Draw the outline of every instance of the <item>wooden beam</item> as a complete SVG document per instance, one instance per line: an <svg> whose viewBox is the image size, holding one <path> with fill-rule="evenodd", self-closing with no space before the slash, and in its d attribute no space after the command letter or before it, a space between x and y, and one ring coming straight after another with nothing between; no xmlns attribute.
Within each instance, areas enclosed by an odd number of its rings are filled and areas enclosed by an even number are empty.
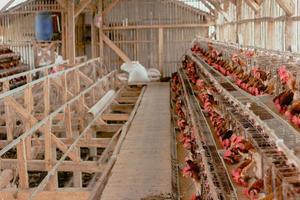
<svg viewBox="0 0 300 200"><path fill-rule="evenodd" d="M111 3L107 6L103 12L103 17L105 17L117 4L121 1L119 0L113 0L112 3Z"/></svg>
<svg viewBox="0 0 300 200"><path fill-rule="evenodd" d="M267 43L265 48L272 49L276 46L274 46L275 44L275 34L274 36L275 28L275 22L273 21L269 21L267 25Z"/></svg>
<svg viewBox="0 0 300 200"><path fill-rule="evenodd" d="M62 8L66 8L66 1L64 0L56 0L60 5Z"/></svg>
<svg viewBox="0 0 300 200"><path fill-rule="evenodd" d="M92 147L105 148L108 144L110 142L110 138L92 138L90 139L80 139L76 146L77 147ZM43 145L45 145L45 140L47 139L38 138L34 138L31 140L33 148L34 147L37 147ZM63 138L59 138L63 143L69 147L70 146L75 142L75 139ZM0 140L0 148L3 148L10 143L9 141L5 140ZM96 127L94 130L100 131L104 129L103 128L94 126ZM48 142L50 141L46 141L46 143ZM50 145L48 144L47 144L48 146ZM47 149L47 147L44 148ZM61 129L63 129L62 127ZM51 145L52 147L52 144Z"/></svg>
<svg viewBox="0 0 300 200"><path fill-rule="evenodd" d="M260 47L261 45L261 23L257 21L255 21L254 24L254 45ZM259 18L260 16L260 12L256 12L255 14L256 15L254 16Z"/></svg>
<svg viewBox="0 0 300 200"><path fill-rule="evenodd" d="M255 0L256 3L260 6L263 2L265 0Z"/></svg>
<svg viewBox="0 0 300 200"><path fill-rule="evenodd" d="M257 11L261 8L260 7L254 0L245 0L245 1L249 6L251 8L256 12Z"/></svg>
<svg viewBox="0 0 300 200"><path fill-rule="evenodd" d="M224 15L222 16L226 19L225 20L229 22L232 21L231 17L221 8L220 4L212 0L208 0L215 8L221 15Z"/></svg>
<svg viewBox="0 0 300 200"><path fill-rule="evenodd" d="M17 144L17 160L16 160L18 172L19 178L19 188L24 189L25 189L29 188L28 175L27 162L26 153L26 149L25 142L24 140Z"/></svg>
<svg viewBox="0 0 300 200"><path fill-rule="evenodd" d="M77 188L64 188L62 189L58 189L54 191L41 191L38 195L32 199L35 200L47 200L51 199L68 200L72 199L81 200L87 200L89 197L90 193L89 191ZM27 200L30 198L31 192L30 190L23 190L17 189L19 190L1 191L1 198L7 200Z"/></svg>
<svg viewBox="0 0 300 200"><path fill-rule="evenodd" d="M151 25L134 25L122 26L106 27L108 26L103 27L103 30L118 30L135 29L157 29L161 28L165 29L174 28L196 28L207 27L215 25L215 23L208 22L210 23L196 24L169 24Z"/></svg>
<svg viewBox="0 0 300 200"><path fill-rule="evenodd" d="M39 121L35 118L24 109L21 105L17 103L15 99L11 97L6 97L9 98L9 103L10 107L16 111L22 118L33 124L35 124ZM68 149L68 147L58 138L54 135L51 133L52 134L51 137L52 141L57 147L58 148L65 153ZM72 160L79 161L80 159L75 153L75 152L71 151L68 155ZM44 127L39 128L44 132L48 130Z"/></svg>
<svg viewBox="0 0 300 200"><path fill-rule="evenodd" d="M103 58L104 56L104 49L103 34L104 36L103 29L103 2L104 1L100 0L97 5L98 13L100 19L99 36L99 57Z"/></svg>
<svg viewBox="0 0 300 200"><path fill-rule="evenodd" d="M44 138L45 143L44 144L45 156L44 161L45 159L45 168L48 172L53 166L53 162L56 161L56 148L52 148L52 144L51 131L52 121L50 120L49 119L45 126ZM58 187L57 172L56 173L54 176L52 176L47 186L47 189L50 190L54 190Z"/></svg>
<svg viewBox="0 0 300 200"><path fill-rule="evenodd" d="M129 57L116 45L115 45L113 41L111 41L105 34L101 35L103 36L103 40L117 55L125 62L129 62L131 61Z"/></svg>
<svg viewBox="0 0 300 200"><path fill-rule="evenodd" d="M78 17L79 14L93 1L91 0L81 0L77 6L75 8L74 18Z"/></svg>
<svg viewBox="0 0 300 200"><path fill-rule="evenodd" d="M86 84L91 85L94 81L82 72L83 71L77 70L77 72L82 79Z"/></svg>
<svg viewBox="0 0 300 200"><path fill-rule="evenodd" d="M160 28L158 30L158 66L160 71L163 77L163 69L164 53L163 49L164 39L163 30L164 29Z"/></svg>
<svg viewBox="0 0 300 200"><path fill-rule="evenodd" d="M5 115L6 133L7 139L8 141L12 141L14 137L15 119L13 115L12 111L9 105L9 100L8 98L4 98L4 103ZM9 89L9 81L5 81L3 84L3 87L4 91L8 91Z"/></svg>
<svg viewBox="0 0 300 200"><path fill-rule="evenodd" d="M236 6L236 20L240 20L241 19L242 11L242 3L241 1L237 1ZM239 35L240 34L243 32L240 30L240 25L238 24L236 24L236 33L235 31L236 38L236 42L239 43L240 43L239 38L240 40Z"/></svg>
<svg viewBox="0 0 300 200"><path fill-rule="evenodd" d="M295 5L294 0L276 0L276 1L279 5L286 13L288 16L292 16L295 12Z"/></svg>
<svg viewBox="0 0 300 200"><path fill-rule="evenodd" d="M97 172L101 172L102 168L102 167L98 162L94 161L83 161L79 162L69 161L62 161L61 165L58 167L58 171L77 171L90 173ZM43 160L28 160L27 163L27 170L30 171L49 171L49 170L47 166L50 162ZM14 169L12 170L18 169L18 160L16 159L2 159L0 160L1 162L0 169ZM50 164L53 166L58 162L53 160Z"/></svg>
<svg viewBox="0 0 300 200"><path fill-rule="evenodd" d="M134 106L134 104L112 104L110 107L112 111L124 113L128 113L129 114L132 110Z"/></svg>
<svg viewBox="0 0 300 200"><path fill-rule="evenodd" d="M105 121L127 121L129 119L129 115L127 114L104 114L100 117Z"/></svg>
<svg viewBox="0 0 300 200"><path fill-rule="evenodd" d="M206 0L200 0L205 6L207 8L211 11L210 12L216 16L217 16L218 12L213 8L209 5L211 4L208 4Z"/></svg>
<svg viewBox="0 0 300 200"><path fill-rule="evenodd" d="M285 39L285 43L284 47L285 49L283 50L288 51L292 51L293 45L293 36L295 32L294 33L293 21L291 19L287 18L285 22L285 33L284 35Z"/></svg>
<svg viewBox="0 0 300 200"><path fill-rule="evenodd" d="M120 129L122 125L120 124L107 124L105 125L96 125L92 127L94 131L95 130L97 132L115 132L119 129Z"/></svg>
<svg viewBox="0 0 300 200"><path fill-rule="evenodd" d="M61 140L51 133L51 139L54 145L64 153L66 153L68 149L68 146L61 141ZM77 156L75 152L70 152L68 155L71 159L75 161L79 161L81 160L78 155Z"/></svg>
<svg viewBox="0 0 300 200"><path fill-rule="evenodd" d="M229 2L230 2L234 5L236 5L236 1L238 0L229 0Z"/></svg>
<svg viewBox="0 0 300 200"><path fill-rule="evenodd" d="M67 35L67 59L69 60L70 64L75 64L76 51L75 38L75 25L74 10L75 8L74 1L66 1L68 2L67 11L67 30L66 30L68 34Z"/></svg>

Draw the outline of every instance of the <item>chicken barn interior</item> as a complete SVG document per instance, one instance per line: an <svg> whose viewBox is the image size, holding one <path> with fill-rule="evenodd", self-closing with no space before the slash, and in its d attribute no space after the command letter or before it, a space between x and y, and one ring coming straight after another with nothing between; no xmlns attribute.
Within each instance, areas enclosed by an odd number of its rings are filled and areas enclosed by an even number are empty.
<svg viewBox="0 0 300 200"><path fill-rule="evenodd" d="M300 0L0 0L0 200L300 200Z"/></svg>

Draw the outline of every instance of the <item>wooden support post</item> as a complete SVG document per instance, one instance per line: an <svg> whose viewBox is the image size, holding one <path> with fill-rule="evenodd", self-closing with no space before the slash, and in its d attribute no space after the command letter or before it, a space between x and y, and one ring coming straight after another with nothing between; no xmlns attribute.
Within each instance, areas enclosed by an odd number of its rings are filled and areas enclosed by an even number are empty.
<svg viewBox="0 0 300 200"><path fill-rule="evenodd" d="M284 50L287 51L292 51L293 39L294 32L293 27L293 21L288 17L285 22L285 45Z"/></svg>
<svg viewBox="0 0 300 200"><path fill-rule="evenodd" d="M27 112L21 105L17 103L15 99L11 97L7 97L9 106L17 112L22 118L27 120L31 122L30 123L34 124L38 122L38 120L33 116L28 113ZM54 135L52 133L52 140L55 145L63 152L66 152L68 148L61 140ZM75 154L76 148L75 150L69 153L68 156L73 160L78 161L81 159ZM43 132L45 132L44 126L39 129Z"/></svg>
<svg viewBox="0 0 300 200"><path fill-rule="evenodd" d="M8 141L12 141L14 136L13 133L14 128L15 126L15 122L12 111L9 106L8 103L8 98L5 98L4 100L5 118L6 129L7 139ZM8 80L3 83L3 90L6 91L10 90L10 85Z"/></svg>
<svg viewBox="0 0 300 200"><path fill-rule="evenodd" d="M254 24L254 45L258 47L261 47L261 22L259 21L255 21ZM256 12L255 14L255 18L259 18L260 16L260 12Z"/></svg>
<svg viewBox="0 0 300 200"><path fill-rule="evenodd" d="M75 15L74 13L75 5L74 1L66 1L68 2L67 11L67 18L68 22L67 27L67 51L68 55L67 59L69 59L70 64L75 64L76 51L75 38Z"/></svg>
<svg viewBox="0 0 300 200"><path fill-rule="evenodd" d="M62 43L62 54L63 58L67 58L68 57L68 53L66 52L68 43L66 40L67 40L66 34L67 36L67 29L66 24L67 26L67 16L66 12L62 12L61 15L61 25L62 31L61 35L62 39L61 37Z"/></svg>
<svg viewBox="0 0 300 200"><path fill-rule="evenodd" d="M65 8L66 6L66 1L62 0L56 0L60 5L61 7Z"/></svg>
<svg viewBox="0 0 300 200"><path fill-rule="evenodd" d="M268 37L267 41L266 48L272 49L276 46L274 46L275 38L275 23L274 21L270 21L268 22L267 31L267 39Z"/></svg>
<svg viewBox="0 0 300 200"><path fill-rule="evenodd" d="M30 85L25 89L24 96L25 107L27 111L31 116L33 109L33 103L32 86ZM28 137L25 139L26 147L26 152L27 158L29 161L32 157L31 153L32 149L31 144L31 138L33 137ZM25 124L25 131L26 131L30 130L33 125L30 121L26 121ZM27 83L30 83L32 80L31 73L28 74L26 78L27 78Z"/></svg>
<svg viewBox="0 0 300 200"><path fill-rule="evenodd" d="M44 104L44 116L47 116L50 112L50 82L49 78L46 78L43 83L43 88ZM49 75L48 74L48 72L47 68L44 72L45 76Z"/></svg>
<svg viewBox="0 0 300 200"><path fill-rule="evenodd" d="M27 168L26 150L25 142L24 140L17 144L17 151L18 165L19 183L19 188L22 189L28 189L29 187L28 177Z"/></svg>
<svg viewBox="0 0 300 200"><path fill-rule="evenodd" d="M242 7L242 3L241 1L237 1L236 4L236 19L238 22L241 18ZM241 31L240 30L240 26L237 22L236 24L236 43L242 44L241 43L240 39L241 40L239 33L240 34L243 32Z"/></svg>
<svg viewBox="0 0 300 200"><path fill-rule="evenodd" d="M53 163L55 163L56 159L56 147L55 149L52 145L52 136L51 132L52 120L50 119L45 125L45 133L44 131L45 137L45 161L46 165L45 167L47 171L51 170L52 166L53 168ZM58 186L58 182L57 177L58 179L57 171L50 179L49 183L47 185L47 189L51 191L56 189Z"/></svg>
<svg viewBox="0 0 300 200"><path fill-rule="evenodd" d="M163 67L164 69L163 64L164 56L163 47L164 39L163 30L164 29L160 28L158 30L158 65L159 69L161 72L162 75L163 73Z"/></svg>
<svg viewBox="0 0 300 200"><path fill-rule="evenodd" d="M97 6L98 14L100 19L99 36L99 57L104 58L104 50L103 35L102 37L103 33L103 1L101 0L99 0Z"/></svg>
<svg viewBox="0 0 300 200"><path fill-rule="evenodd" d="M96 28L94 24L94 22L92 19L91 28L91 44L92 54L92 58L96 58L97 56L97 49L96 45L97 41ZM93 17L93 14L92 15Z"/></svg>
<svg viewBox="0 0 300 200"><path fill-rule="evenodd" d="M79 132L81 132L84 128L84 118L83 114L84 96L81 96L79 100L78 101L77 112L80 116L79 121L79 130L77 130L74 132L73 133L73 137L76 138L79 136ZM82 173L79 171L74 171L73 174L73 181L74 187L82 187ZM75 94L79 94L81 90L80 77L79 72L76 70L74 73L74 78L75 82L74 87L75 85ZM78 148L76 152L77 155L80 159L80 148Z"/></svg>
<svg viewBox="0 0 300 200"><path fill-rule="evenodd" d="M71 110L70 105L67 105L64 110L64 120L66 132L66 138L73 139L72 125L71 118ZM64 98L63 96L64 102L66 102L68 101L68 88L67 79L67 75L68 74L64 73L62 80L64 87Z"/></svg>

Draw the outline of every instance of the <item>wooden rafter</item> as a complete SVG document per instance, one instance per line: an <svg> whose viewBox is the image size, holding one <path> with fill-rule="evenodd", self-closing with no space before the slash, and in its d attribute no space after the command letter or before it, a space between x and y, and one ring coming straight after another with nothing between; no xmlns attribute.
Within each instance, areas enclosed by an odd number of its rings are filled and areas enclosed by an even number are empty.
<svg viewBox="0 0 300 200"><path fill-rule="evenodd" d="M103 41L118 55L124 62L128 62L131 61L130 59L119 47L104 34L103 35Z"/></svg>
<svg viewBox="0 0 300 200"><path fill-rule="evenodd" d="M1 9L1 12L5 11L8 7L12 5L12 3L16 0L12 0L8 1L6 5Z"/></svg>
<svg viewBox="0 0 300 200"><path fill-rule="evenodd" d="M219 13L224 16L225 20L229 22L233 21L232 20L230 16L221 8L220 3L217 2L213 0L206 0L211 4L212 4Z"/></svg>
<svg viewBox="0 0 300 200"><path fill-rule="evenodd" d="M195 7L185 3L181 1L172 1L166 0L168 1L162 1L162 3L175 4L181 8L185 10L188 10L196 14L197 15L205 15L207 17L211 17L209 18L214 17L209 13L207 12Z"/></svg>
<svg viewBox="0 0 300 200"><path fill-rule="evenodd" d="M262 4L264 0L255 0L255 2L259 5L261 5Z"/></svg>
<svg viewBox="0 0 300 200"><path fill-rule="evenodd" d="M117 4L121 1L119 0L113 0L112 3L107 6L103 12L103 17L105 17Z"/></svg>
<svg viewBox="0 0 300 200"><path fill-rule="evenodd" d="M211 13L214 13L212 14L217 15L217 11L209 5L206 1L207 0L200 0L205 6L205 7L209 9Z"/></svg>
<svg viewBox="0 0 300 200"><path fill-rule="evenodd" d="M276 1L280 6L286 13L288 16L292 16L295 12L295 5L294 0L276 0Z"/></svg>
<svg viewBox="0 0 300 200"><path fill-rule="evenodd" d="M245 1L247 4L248 5L256 12L257 11L261 8L260 7L254 0L245 0Z"/></svg>
<svg viewBox="0 0 300 200"><path fill-rule="evenodd" d="M66 8L66 1L64 0L56 0L60 5L61 7Z"/></svg>
<svg viewBox="0 0 300 200"><path fill-rule="evenodd" d="M75 7L74 18L76 18L86 7L87 9L87 6L93 1L91 0L81 0L77 6Z"/></svg>
<svg viewBox="0 0 300 200"><path fill-rule="evenodd" d="M238 3L236 1L238 0L229 0L232 4L236 5Z"/></svg>

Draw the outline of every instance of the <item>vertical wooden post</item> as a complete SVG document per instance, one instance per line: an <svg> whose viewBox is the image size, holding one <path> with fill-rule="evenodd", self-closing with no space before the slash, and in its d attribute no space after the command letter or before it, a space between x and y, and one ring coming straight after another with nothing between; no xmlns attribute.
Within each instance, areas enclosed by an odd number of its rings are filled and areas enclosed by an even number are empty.
<svg viewBox="0 0 300 200"><path fill-rule="evenodd" d="M69 44L65 41L67 40L66 37L66 23L67 25L66 21L67 17L66 19L66 14L65 9L62 13L61 11L61 33L62 39L61 37L62 43L62 54L63 58L66 58L67 56L66 50L67 48L67 44Z"/></svg>
<svg viewBox="0 0 300 200"><path fill-rule="evenodd" d="M8 101L7 98L5 98L4 103L5 115L5 119L6 129L7 139L8 141L12 141L13 139L13 132L15 124L13 115L12 111L9 106L7 102ZM3 83L3 90L6 91L10 90L10 85L8 80Z"/></svg>
<svg viewBox="0 0 300 200"><path fill-rule="evenodd" d="M236 21L239 21L241 19L242 9L242 2L243 4L242 0L238 1L236 1ZM239 41L239 33L240 35L243 31L244 30L240 30L240 26L237 22L236 25L236 42L239 43L242 41Z"/></svg>
<svg viewBox="0 0 300 200"><path fill-rule="evenodd" d="M276 41L275 34L275 24L274 20L269 20L267 26L267 36L268 40L267 38L266 48L273 49L274 49ZM272 3L268 4L269 6L269 12L272 17L274 14L274 9Z"/></svg>
<svg viewBox="0 0 300 200"><path fill-rule="evenodd" d="M73 137L76 138L79 136L79 131L80 133L83 129L84 125L84 116L80 115L83 113L84 98L83 94L78 101L77 107L77 111L79 119L79 130L77 130L74 132L73 133ZM82 176L81 172L73 171L73 179L74 187L82 187ZM75 85L75 94L79 94L81 89L80 84L80 77L78 71L75 71L74 74L74 78L75 82L74 87ZM77 151L77 155L79 156L80 159L80 147L78 147Z"/></svg>
<svg viewBox="0 0 300 200"><path fill-rule="evenodd" d="M259 21L254 21L254 45L259 47L260 45L261 47L261 22ZM260 16L260 12L256 12L255 14L255 18L259 18Z"/></svg>
<svg viewBox="0 0 300 200"><path fill-rule="evenodd" d="M74 1L66 1L68 2L67 11L67 17L68 21L67 28L67 49L68 57L70 64L75 64L76 51L75 38L75 20L74 13L75 5Z"/></svg>
<svg viewBox="0 0 300 200"><path fill-rule="evenodd" d="M267 39L268 37L266 47L270 49L272 49L276 46L274 45L275 39L275 25L274 21L268 21L267 32Z"/></svg>
<svg viewBox="0 0 300 200"><path fill-rule="evenodd" d="M52 145L51 133L52 119L49 119L45 125L45 130L44 135L45 133L45 156L46 170L50 171L54 164L54 161L56 161L56 148L53 148ZM50 179L47 185L47 189L51 191L56 189L58 186L58 182L57 177L58 179L57 171Z"/></svg>
<svg viewBox="0 0 300 200"><path fill-rule="evenodd" d="M161 70L162 76L163 74L163 62L164 56L163 47L164 49L163 45L164 41L163 34L163 28L159 28L158 31L158 65L160 72Z"/></svg>
<svg viewBox="0 0 300 200"><path fill-rule="evenodd" d="M33 108L33 103L32 86L30 85L25 89L24 96L25 107L28 113L31 114L32 114ZM26 151L27 159L30 160L31 158L31 136L30 136L25 139L26 145ZM25 129L26 131L30 130L33 125L30 121L25 122ZM27 83L29 83L33 80L32 79L31 73L27 75L26 80L27 78Z"/></svg>
<svg viewBox="0 0 300 200"><path fill-rule="evenodd" d="M28 189L29 187L28 177L27 168L27 164L26 151L25 142L23 139L21 142L17 144L17 151L18 165L19 183L19 188L22 189Z"/></svg>
<svg viewBox="0 0 300 200"><path fill-rule="evenodd" d="M96 58L97 56L97 41L96 28L94 22L94 13L92 13L91 31L91 46L92 54L92 58Z"/></svg>
<svg viewBox="0 0 300 200"><path fill-rule="evenodd" d="M66 137L69 139L73 139L72 125L71 118L71 110L70 105L67 105L64 110L64 120L66 132ZM68 88L67 79L67 75L65 72L63 76L62 82L64 86L64 98L63 96L64 102L66 102L68 101Z"/></svg>
<svg viewBox="0 0 300 200"><path fill-rule="evenodd" d="M287 18L285 22L285 43L284 47L286 51L292 51L293 39L294 30L293 29L293 22L290 17L287 17Z"/></svg>
<svg viewBox="0 0 300 200"><path fill-rule="evenodd" d="M50 82L48 77L44 80L43 84L43 88L44 100L44 116L47 116L50 112ZM48 70L46 70L48 69L44 70L44 75L47 76L48 74Z"/></svg>
<svg viewBox="0 0 300 200"><path fill-rule="evenodd" d="M99 56L102 58L104 58L104 50L103 35L103 2L104 1L100 0L98 2L98 13L100 17L100 22L99 37Z"/></svg>

